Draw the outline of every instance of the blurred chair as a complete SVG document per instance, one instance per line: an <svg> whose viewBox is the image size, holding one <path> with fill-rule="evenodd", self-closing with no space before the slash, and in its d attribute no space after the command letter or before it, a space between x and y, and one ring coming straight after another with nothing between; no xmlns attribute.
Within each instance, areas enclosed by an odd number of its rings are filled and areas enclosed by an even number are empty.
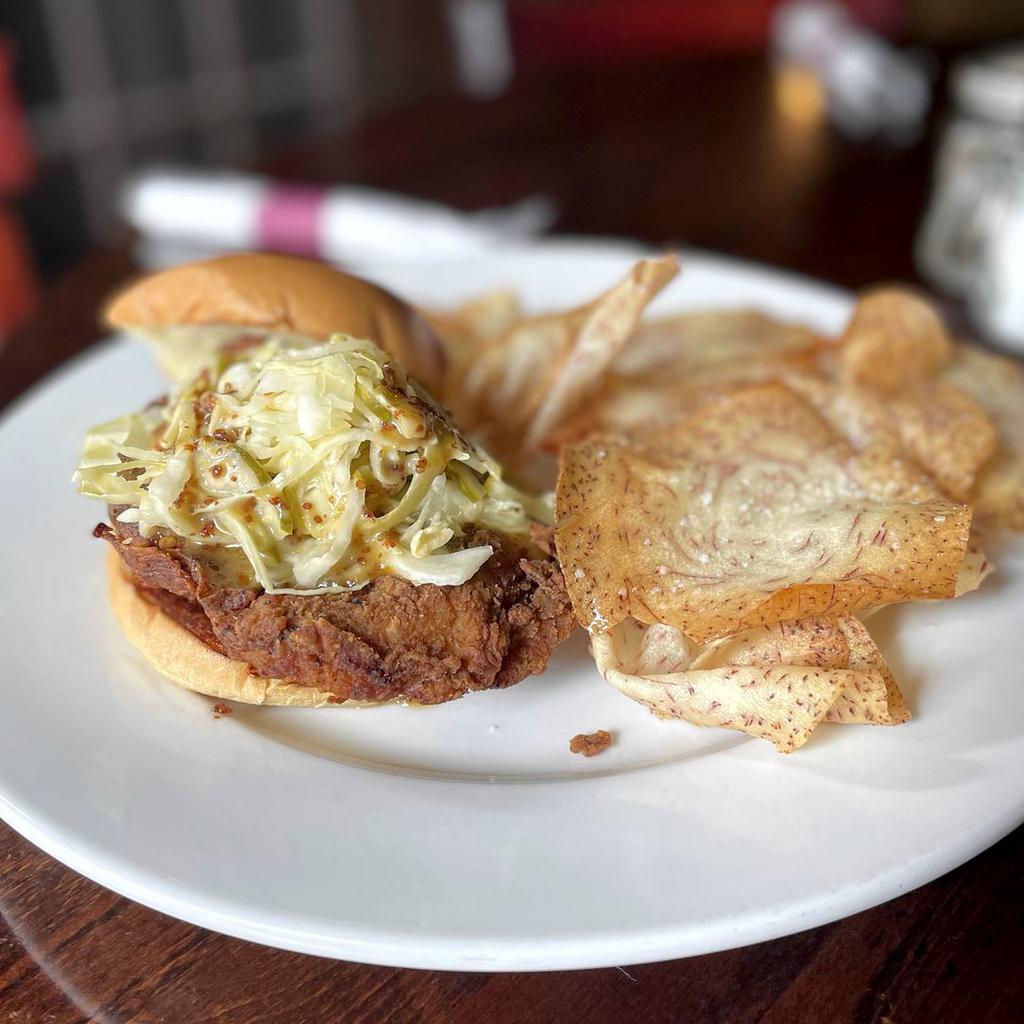
<svg viewBox="0 0 1024 1024"><path fill-rule="evenodd" d="M243 167L293 139L337 132L374 113L460 87L446 0L69 0L0 5L0 26L17 41L19 83L41 171L22 208L44 269L51 274L76 259L87 245L110 238L119 228L117 184L133 166L151 161Z"/></svg>

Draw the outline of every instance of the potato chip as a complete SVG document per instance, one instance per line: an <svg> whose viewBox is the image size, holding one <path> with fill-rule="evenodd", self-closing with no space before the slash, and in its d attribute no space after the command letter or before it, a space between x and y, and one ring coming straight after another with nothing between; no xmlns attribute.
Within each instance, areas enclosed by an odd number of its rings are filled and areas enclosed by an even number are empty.
<svg viewBox="0 0 1024 1024"><path fill-rule="evenodd" d="M915 460L949 496L959 501L967 500L976 477L996 448L996 429L982 407L962 390L936 378L952 357L955 349L937 313L922 297L902 289L881 289L862 295L840 340L839 359L840 379L856 393L874 392L883 397L886 420L903 452Z"/></svg>
<svg viewBox="0 0 1024 1024"><path fill-rule="evenodd" d="M688 380L695 372L728 363L740 365L753 360L802 357L815 353L826 343L807 326L778 320L756 310L704 310L643 322L614 362L613 371L617 377L663 384Z"/></svg>
<svg viewBox="0 0 1024 1024"><path fill-rule="evenodd" d="M862 476L871 475L893 495L899 493L913 501L943 494L961 502L968 500L973 482L994 451L997 442L994 425L981 407L962 391L944 382L926 382L900 393L883 396L867 389L843 387L825 379L801 373L783 373L782 380L810 402L855 449L863 465Z"/></svg>
<svg viewBox="0 0 1024 1024"><path fill-rule="evenodd" d="M613 359L631 335L646 305L678 271L678 261L673 255L639 261L621 281L593 302L568 312L531 317L516 324L510 331L483 347L464 376L461 394L445 398L471 427L491 425L491 444L502 454L513 457L536 447L577 409L582 402L600 386Z"/></svg>
<svg viewBox="0 0 1024 1024"><path fill-rule="evenodd" d="M630 378L613 375L599 396L549 438L554 449L592 433L602 433L622 437L648 438L653 430L663 430L672 423L742 387L772 381L787 381L791 375L805 376L814 373L814 362L817 352L815 348L745 358L713 360L702 366L692 365L685 375L679 375L676 364L666 363L663 374ZM632 348L632 340L623 353Z"/></svg>
<svg viewBox="0 0 1024 1024"><path fill-rule="evenodd" d="M525 437L526 448L536 447L554 429L568 417L597 386L630 336L646 306L668 281L678 273L678 261L673 257L665 257L660 260L646 260L638 264L626 279L595 303L592 310L573 341L572 346L540 403Z"/></svg>
<svg viewBox="0 0 1024 1024"><path fill-rule="evenodd" d="M805 326L780 321L753 310L726 311L707 310L658 319L640 324L618 356L604 388L587 406L547 439L553 450L596 431L624 436L647 432L653 425L662 428L668 419L681 417L740 386L777 379L789 372L814 373L816 361L827 344Z"/></svg>
<svg viewBox="0 0 1024 1024"><path fill-rule="evenodd" d="M835 615L890 602L953 597L972 522L970 508L942 499L916 502L886 497L885 481L865 473L853 450L810 405L783 384L765 384L728 395L641 446L595 437L563 449L556 501L556 547L577 616L588 629L603 630L630 616L643 622L673 625L700 643L754 626L824 614Z"/></svg>
<svg viewBox="0 0 1024 1024"><path fill-rule="evenodd" d="M840 724L860 724L893 725L905 723L911 718L909 706L892 673L864 624L856 618L846 617L837 620L836 625L843 635L847 643L846 666L858 674L847 680L835 702L826 713L825 721Z"/></svg>
<svg viewBox="0 0 1024 1024"><path fill-rule="evenodd" d="M780 381L806 399L855 450L855 476L875 496L883 499L919 502L955 496L950 494L952 466L963 469L962 483L973 478L995 437L988 415L959 390L946 402L940 394L949 384L922 384L912 395L886 399L863 389L843 388L796 365L765 360L720 364L711 371L698 372L694 384L649 391L628 387L610 392L601 407L601 429L629 440L649 437L653 424L666 420L665 408L680 419L728 395L747 382ZM972 541L957 580L956 597L977 588L994 567ZM922 437L916 452L934 465L938 463L945 488L934 479L906 447L903 439L918 430ZM928 405L928 395L935 398L933 415L925 409L917 420L911 412L900 426L892 411L912 404ZM597 418L592 412L585 429L564 438L566 444L594 432ZM967 406L967 415L958 418L954 410ZM945 458L949 459L945 474L940 470ZM573 426L584 424L580 418Z"/></svg>
<svg viewBox="0 0 1024 1024"><path fill-rule="evenodd" d="M691 381L674 383L611 380L595 399L548 437L548 446L556 452L564 445L593 434L601 434L622 439L649 437L654 430L661 431L742 386L777 379L777 370L764 368L759 364L749 364L741 371L730 363L722 367L721 373L701 372Z"/></svg>
<svg viewBox="0 0 1024 1024"><path fill-rule="evenodd" d="M854 475L874 496L885 500L924 501L946 497L936 483L904 449L899 433L883 399L875 393L861 389L842 387L827 379L806 374L790 374L785 376L784 383L806 400L853 449L852 463Z"/></svg>
<svg viewBox="0 0 1024 1024"><path fill-rule="evenodd" d="M526 316L516 292L510 289L498 289L482 295L465 303L450 315L457 321L466 332L481 342L486 342L500 337L511 329Z"/></svg>
<svg viewBox="0 0 1024 1024"><path fill-rule="evenodd" d="M514 325L525 317L516 293L508 289L500 289L480 296L453 310L418 310L433 328L445 349L446 357L446 370L443 388L445 397L459 393L465 374L482 349L492 341L511 330Z"/></svg>
<svg viewBox="0 0 1024 1024"><path fill-rule="evenodd" d="M953 347L939 316L926 300L910 290L897 288L881 288L864 293L858 300L847 326L840 339L840 369L843 382L851 386L870 388L883 393L899 392L914 384L931 379L951 358Z"/></svg>
<svg viewBox="0 0 1024 1024"><path fill-rule="evenodd" d="M924 301L909 293L891 290L867 294L858 305L842 346L825 342L808 329L750 311L696 313L659 320L639 327L617 360L614 373L601 399L563 428L555 439L559 445L595 432L638 436L665 422L667 409L677 418L743 385L771 380L785 381L807 398L857 450L865 468L874 465L892 488L901 487L910 498L921 496L913 491L930 491L934 480L949 497L965 502L976 476L995 450L995 430L984 410L961 390L930 377L941 364L948 340L939 319ZM882 361L896 366L899 372L879 391L878 368L873 365L883 334L890 349Z"/></svg>
<svg viewBox="0 0 1024 1024"><path fill-rule="evenodd" d="M892 725L910 720L909 707L892 674L864 624L854 617L848 616L836 619L812 618L766 627L758 627L712 644L693 661L691 669L733 666L768 666L786 664L819 668L855 670L856 676L844 677L844 683L824 720L844 724L860 723Z"/></svg>
<svg viewBox="0 0 1024 1024"><path fill-rule="evenodd" d="M663 624L644 625L631 618L591 638L595 660L603 676L622 693L644 704L661 717L683 719L697 725L735 729L771 741L780 752L789 753L800 747L823 720L896 724L909 718L908 707L864 625L854 619L811 618L756 627L715 642L700 652L677 628Z"/></svg>
<svg viewBox="0 0 1024 1024"><path fill-rule="evenodd" d="M996 567L983 549L982 540L977 531L973 529L968 545L968 548L961 566L956 585L955 597L961 597L968 593L978 589L983 581L994 572Z"/></svg>
<svg viewBox="0 0 1024 1024"><path fill-rule="evenodd" d="M976 480L971 499L979 517L997 525L1024 532L1024 372L1016 361L989 353L973 346L958 345L953 359L944 373L944 379L966 393L986 411L994 422L998 439L997 451Z"/></svg>
<svg viewBox="0 0 1024 1024"><path fill-rule="evenodd" d="M890 416L903 447L935 480L948 495L959 501L967 501L975 480L996 449L997 435L995 425L979 404L961 390L948 383L940 381L920 385L913 389L890 396L887 403Z"/></svg>

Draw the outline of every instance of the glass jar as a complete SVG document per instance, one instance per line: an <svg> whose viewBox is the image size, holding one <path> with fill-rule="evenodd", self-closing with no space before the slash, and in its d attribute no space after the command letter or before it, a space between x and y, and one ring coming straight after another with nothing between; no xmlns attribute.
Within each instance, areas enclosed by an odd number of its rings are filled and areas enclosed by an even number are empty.
<svg viewBox="0 0 1024 1024"><path fill-rule="evenodd" d="M1024 197L1024 44L1013 44L965 58L953 67L951 82L954 115L946 126L937 156L932 198L918 240L917 257L922 273L941 290L972 302L982 293L991 301L991 282L987 282L994 251L1006 249L997 241L1002 230L1015 220Z"/></svg>

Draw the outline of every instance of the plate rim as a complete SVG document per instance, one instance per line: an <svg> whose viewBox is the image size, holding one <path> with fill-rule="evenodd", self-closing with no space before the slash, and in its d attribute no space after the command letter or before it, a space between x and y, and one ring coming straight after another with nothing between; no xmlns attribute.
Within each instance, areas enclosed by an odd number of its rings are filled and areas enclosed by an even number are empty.
<svg viewBox="0 0 1024 1024"><path fill-rule="evenodd" d="M912 873L898 882L889 878L896 869L880 873L857 886L835 890L826 903L814 896L787 904L780 913L733 918L731 924L719 923L711 943L691 934L689 929L666 927L635 935L633 952L624 957L607 955L608 942L622 941L622 934L533 939L525 953L521 939L488 939L488 945L495 955L466 954L459 940L437 938L428 952L419 935L400 936L388 931L348 936L299 930L277 921L258 923L177 895L171 887L160 888L137 881L130 870L120 873L84 856L41 829L0 793L0 818L25 839L67 867L95 883L145 907L207 930L272 948L343 961L391 968L489 973L532 972L542 973L658 963L706 955L780 939L841 920L892 901L925 885L973 859L1024 823L1024 801L1020 806L1017 824L980 829L955 848L923 854Z"/></svg>

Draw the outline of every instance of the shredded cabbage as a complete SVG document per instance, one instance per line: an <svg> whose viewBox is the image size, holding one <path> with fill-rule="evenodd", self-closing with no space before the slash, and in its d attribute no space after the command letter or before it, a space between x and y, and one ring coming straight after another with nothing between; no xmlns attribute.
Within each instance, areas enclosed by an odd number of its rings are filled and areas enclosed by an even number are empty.
<svg viewBox="0 0 1024 1024"><path fill-rule="evenodd" d="M124 507L119 521L136 523L144 538L168 531L192 545L234 547L244 554L257 581L267 592L311 593L360 587L379 574L392 573L417 584L457 585L471 578L494 550L487 543L469 546L472 526L526 539L532 519L551 519L548 506L503 482L498 464L460 434L437 407L370 342L336 334L327 344L272 338L233 361L205 367L164 406L155 406L92 428L74 479L83 494Z"/></svg>

